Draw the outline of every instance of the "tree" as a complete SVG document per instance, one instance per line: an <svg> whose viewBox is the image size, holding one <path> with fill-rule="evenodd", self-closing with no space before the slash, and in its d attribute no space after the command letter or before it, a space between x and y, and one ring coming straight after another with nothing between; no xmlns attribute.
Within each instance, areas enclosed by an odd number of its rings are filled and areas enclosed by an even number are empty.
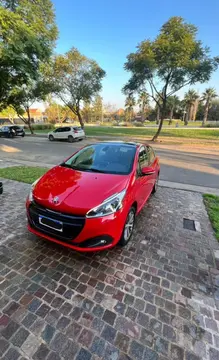
<svg viewBox="0 0 219 360"><path fill-rule="evenodd" d="M101 81L105 75L105 71L101 69L95 61L88 58L80 53L76 48L73 48L64 55L59 55L55 57L53 72L53 78L59 86L59 88L56 93L66 106L68 106L73 113L77 116L82 128L84 127L84 125L81 114L81 102L87 102L92 100L94 96L98 94L102 88Z"/></svg>
<svg viewBox="0 0 219 360"><path fill-rule="evenodd" d="M103 119L103 108L102 97L99 95L97 95L94 100L93 105L93 114L96 122L97 121L101 121L102 123Z"/></svg>
<svg viewBox="0 0 219 360"><path fill-rule="evenodd" d="M149 105L149 94L145 91L141 91L143 92L140 92L138 99L138 105L139 103L141 113L142 121L143 123L144 119L145 113Z"/></svg>
<svg viewBox="0 0 219 360"><path fill-rule="evenodd" d="M85 123L88 123L92 121L92 114L93 110L91 106L91 102L90 101L86 101L85 103L84 101L84 107L83 105L82 113L83 119Z"/></svg>
<svg viewBox="0 0 219 360"><path fill-rule="evenodd" d="M53 83L48 82L42 78L41 80L29 82L21 87L20 88L16 87L12 90L8 99L8 103L16 112L21 120L28 126L31 133L33 134L33 130L31 124L30 108L36 101L40 101L45 100L47 95L53 91L54 87ZM28 114L26 119L25 114Z"/></svg>
<svg viewBox="0 0 219 360"><path fill-rule="evenodd" d="M17 114L15 110L10 106L9 106L5 108L0 112L0 117L8 118L13 124L14 122L14 120L17 116Z"/></svg>
<svg viewBox="0 0 219 360"><path fill-rule="evenodd" d="M207 88L203 94L202 99L205 103L204 108L204 115L202 125L204 126L208 118L208 114L210 107L211 109L212 104L212 100L217 97L217 94L215 89L213 88Z"/></svg>
<svg viewBox="0 0 219 360"><path fill-rule="evenodd" d="M159 34L154 41L146 40L141 43L137 46L137 51L128 55L125 65L125 69L131 73L131 78L123 89L126 95L146 88L146 84L150 91L150 96L156 103L160 109L161 117L160 123L157 131L152 140L157 139L161 131L166 110L168 97L171 96L184 86L194 84L197 82L203 83L209 80L212 73L217 67L219 62L219 58L211 58L208 49L202 45L201 41L196 40L197 28L194 26L185 22L183 18L179 17L171 17L162 27ZM156 95L160 97L160 102L156 100ZM159 86L156 84L159 79Z"/></svg>
<svg viewBox="0 0 219 360"><path fill-rule="evenodd" d="M7 107L7 100L10 93L15 86L20 87L31 79L36 80L39 67L41 62L47 62L51 55L57 36L57 28L55 24L55 19L53 6L50 0L2 0L0 7L0 107Z"/></svg>
<svg viewBox="0 0 219 360"><path fill-rule="evenodd" d="M188 121L194 119L194 109L196 101L199 99L199 95L195 90L191 89L185 94L184 98L184 102L186 106L186 115L184 120L184 124L187 125L188 125Z"/></svg>
<svg viewBox="0 0 219 360"><path fill-rule="evenodd" d="M134 109L135 103L136 105L135 99L132 95L128 95L125 102L126 113L126 117L128 121L131 121L133 117L134 113Z"/></svg>
<svg viewBox="0 0 219 360"><path fill-rule="evenodd" d="M172 122L174 111L180 103L180 101L178 97L179 96L173 95L175 96L169 96L169 98L167 100L167 108L169 111L169 125L173 124L172 123Z"/></svg>
<svg viewBox="0 0 219 360"><path fill-rule="evenodd" d="M66 106L64 106L55 102L51 100L50 100L45 110L45 115L50 123L61 123L65 121L66 119L71 118L72 118L72 113L70 109ZM76 116L74 116L73 120L77 119L76 118Z"/></svg>

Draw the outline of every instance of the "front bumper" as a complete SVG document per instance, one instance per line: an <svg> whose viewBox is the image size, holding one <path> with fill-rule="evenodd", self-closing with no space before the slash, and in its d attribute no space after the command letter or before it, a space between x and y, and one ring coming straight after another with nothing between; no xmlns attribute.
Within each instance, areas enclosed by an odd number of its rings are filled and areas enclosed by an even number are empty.
<svg viewBox="0 0 219 360"><path fill-rule="evenodd" d="M123 209L111 215L98 218L88 219L85 217L71 216L72 226L69 226L69 220L67 225L63 223L63 230L64 234L49 228L45 228L37 222L39 215L45 215L45 208L39 209L38 208L34 215L32 203L27 202L28 230L38 236L44 237L46 239L69 248L82 252L88 252L108 249L115 246L120 239L127 215ZM59 213L58 215L50 213L56 220L60 220ZM64 222L66 214L63 215Z"/></svg>

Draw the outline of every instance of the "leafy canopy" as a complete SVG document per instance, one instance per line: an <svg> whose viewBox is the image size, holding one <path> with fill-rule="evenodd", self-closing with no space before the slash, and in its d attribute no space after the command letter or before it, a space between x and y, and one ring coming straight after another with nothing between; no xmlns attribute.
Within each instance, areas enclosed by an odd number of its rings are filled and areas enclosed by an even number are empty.
<svg viewBox="0 0 219 360"><path fill-rule="evenodd" d="M144 86L146 81L151 91L151 95L158 93L154 80L159 80L161 93L159 97L164 97L164 93L168 96L188 84L193 84L197 82L204 82L209 80L212 72L218 66L218 58L210 58L208 48L202 46L201 41L196 40L197 29L194 25L188 24L180 17L172 17L169 21L162 26L160 33L154 41L146 40L138 45L136 53L131 53L127 58L125 65L125 69L131 72L132 76L128 83L123 90L128 91L135 91Z"/></svg>
<svg viewBox="0 0 219 360"><path fill-rule="evenodd" d="M80 53L76 48L73 48L65 54L56 56L54 63L53 74L52 73L53 78L59 86L59 89L57 90L57 94L60 98L78 117L80 122L82 122L80 111L80 106L82 101L87 102L91 101L93 97L98 94L102 87L101 81L105 75L105 71L101 69L99 65L95 61L88 58Z"/></svg>
<svg viewBox="0 0 219 360"><path fill-rule="evenodd" d="M193 25L186 23L182 17L171 17L162 27L159 34L154 41L146 40L140 43L137 47L137 51L128 55L125 65L125 69L131 73L131 78L122 90L127 94L146 89L150 92L150 96L161 109L161 122L157 133L153 139L157 138L161 130L166 107L167 98L186 85L190 85L198 82L203 83L209 80L212 73L217 67L219 62L219 58L211 58L209 54L209 49L203 46L201 42L196 39L197 32L197 28Z"/></svg>
<svg viewBox="0 0 219 360"><path fill-rule="evenodd" d="M41 63L47 61L51 55L57 35L57 28L55 24L55 18L52 4L50 0L9 0L0 2L0 106L5 106L11 90L16 86L20 87L31 79L36 80L38 76L38 70Z"/></svg>

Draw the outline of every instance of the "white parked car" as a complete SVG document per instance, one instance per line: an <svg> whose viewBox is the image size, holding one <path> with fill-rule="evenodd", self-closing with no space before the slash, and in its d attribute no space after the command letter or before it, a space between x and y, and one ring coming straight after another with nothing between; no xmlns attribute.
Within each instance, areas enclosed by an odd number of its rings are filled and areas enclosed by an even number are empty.
<svg viewBox="0 0 219 360"><path fill-rule="evenodd" d="M85 138L85 134L84 130L80 127L64 126L66 127L59 127L52 131L48 133L48 138L50 141L57 140L69 140L67 141L72 142L75 140L81 140Z"/></svg>

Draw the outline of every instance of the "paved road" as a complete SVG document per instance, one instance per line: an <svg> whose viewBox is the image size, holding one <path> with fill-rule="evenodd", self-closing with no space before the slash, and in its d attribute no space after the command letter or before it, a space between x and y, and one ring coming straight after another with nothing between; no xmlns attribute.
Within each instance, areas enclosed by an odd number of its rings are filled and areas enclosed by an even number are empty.
<svg viewBox="0 0 219 360"><path fill-rule="evenodd" d="M190 152L178 149L174 146L167 148L167 146L156 146L158 155L160 156L161 162L161 179L163 180L187 184L212 187L213 188L219 188L219 151L207 151L201 153L197 150L196 152ZM7 139L0 138L0 160L6 159L27 160L34 162L42 162L50 164L57 164L70 155L77 149L86 144L92 142L91 138L83 141L71 144L66 142L50 142L45 138L34 138L26 136L25 138Z"/></svg>

